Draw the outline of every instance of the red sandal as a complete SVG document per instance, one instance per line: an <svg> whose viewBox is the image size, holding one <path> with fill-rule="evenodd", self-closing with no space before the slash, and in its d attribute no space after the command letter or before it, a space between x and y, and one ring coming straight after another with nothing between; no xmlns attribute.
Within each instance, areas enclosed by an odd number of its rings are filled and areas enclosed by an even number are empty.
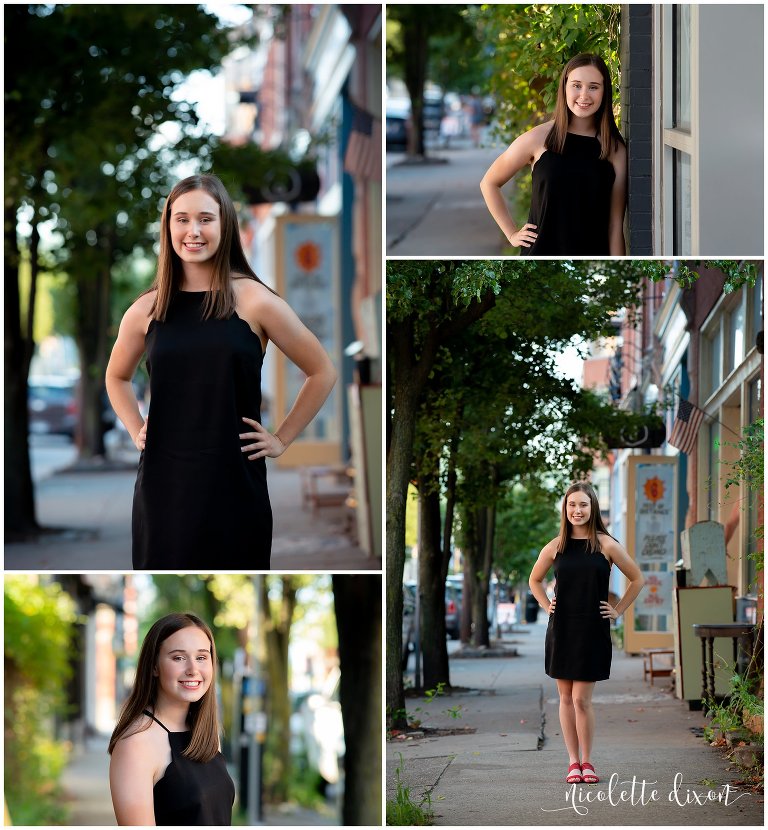
<svg viewBox="0 0 768 830"><path fill-rule="evenodd" d="M584 783L591 784L599 783L600 779L595 773L595 770L592 764L588 762L582 762L582 779ZM585 770L589 770L592 772L585 772Z"/></svg>
<svg viewBox="0 0 768 830"><path fill-rule="evenodd" d="M568 770L568 774L566 778L566 783L572 784L575 783L582 783L583 781L580 764L578 762L574 762L569 766ZM571 772L575 768L577 772Z"/></svg>

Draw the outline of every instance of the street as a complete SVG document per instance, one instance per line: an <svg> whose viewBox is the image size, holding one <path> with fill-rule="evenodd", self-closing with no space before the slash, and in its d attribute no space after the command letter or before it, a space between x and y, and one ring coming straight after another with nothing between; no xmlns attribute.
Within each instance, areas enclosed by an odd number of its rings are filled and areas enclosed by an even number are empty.
<svg viewBox="0 0 768 830"><path fill-rule="evenodd" d="M131 510L137 468L129 463L112 465L102 470L78 471L64 468L52 474L53 461L40 461L46 468L47 478L36 477L37 520L43 527L67 529L29 544L14 543L5 545L5 570L72 570L82 572L98 570L131 570ZM296 470L283 470L269 465L268 483L274 521L271 566L272 571L304 570L329 572L341 570L380 570L381 560L369 556L359 548L350 532L355 528L354 516L343 507L323 507L315 514L302 507L300 473ZM210 566L215 570L215 559Z"/></svg>
<svg viewBox="0 0 768 830"><path fill-rule="evenodd" d="M542 614L536 624L517 626L520 633L506 634L501 642L505 650L518 650L519 656L491 656L480 659L460 659L451 645L451 682L459 691L427 703L407 698L407 708L412 714L418 706L424 727L475 729L472 733L387 741L387 800L394 798L396 767L415 804L429 792L436 825L693 825L763 825L763 798L742 790L724 789L742 774L694 732L706 722L701 712L694 712L667 691L668 680L657 680L654 687L643 681L642 659L614 650L611 679L597 684L593 699L596 725L593 758L601 782L597 785L566 785L567 756L560 732L556 683L544 674L543 657L546 620ZM454 719L447 710L461 707L461 719Z"/></svg>
<svg viewBox="0 0 768 830"><path fill-rule="evenodd" d="M422 256L426 257L473 256L499 256L507 244L485 204L479 186L484 173L501 151L501 147L474 147L466 140L456 141L446 149L429 148L427 162L409 164L404 153L387 153L386 200L386 256Z"/></svg>

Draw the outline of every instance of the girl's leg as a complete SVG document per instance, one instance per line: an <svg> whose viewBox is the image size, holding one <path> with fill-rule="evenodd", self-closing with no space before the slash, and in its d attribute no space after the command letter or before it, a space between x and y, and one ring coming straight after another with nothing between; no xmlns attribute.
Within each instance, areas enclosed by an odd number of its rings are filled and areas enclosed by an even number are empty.
<svg viewBox="0 0 768 830"><path fill-rule="evenodd" d="M572 697L575 714L575 727L578 737L578 744L581 750L581 762L590 762L594 731L594 714L592 704L592 696L595 684L594 682L578 681L573 681Z"/></svg>
<svg viewBox="0 0 768 830"><path fill-rule="evenodd" d="M579 742L576 723L576 716L572 693L575 681L556 679L560 699L559 708L559 717L564 740L569 756L569 764L579 762Z"/></svg>

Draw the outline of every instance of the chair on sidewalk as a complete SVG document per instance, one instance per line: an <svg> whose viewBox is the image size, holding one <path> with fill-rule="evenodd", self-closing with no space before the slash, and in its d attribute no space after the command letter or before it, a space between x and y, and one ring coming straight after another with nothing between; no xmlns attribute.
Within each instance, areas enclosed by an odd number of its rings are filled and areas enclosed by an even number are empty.
<svg viewBox="0 0 768 830"><path fill-rule="evenodd" d="M674 670L674 649L668 648L642 648L641 652L643 659L643 679L646 680L650 675L650 683L653 687L655 677L667 677L671 676ZM657 661L661 658L661 664ZM656 659L656 665L654 665L654 659Z"/></svg>

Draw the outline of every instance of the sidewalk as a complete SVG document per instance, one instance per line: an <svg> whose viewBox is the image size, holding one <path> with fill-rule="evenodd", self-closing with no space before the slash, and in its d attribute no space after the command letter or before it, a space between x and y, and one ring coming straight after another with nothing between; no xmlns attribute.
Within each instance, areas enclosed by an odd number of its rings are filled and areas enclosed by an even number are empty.
<svg viewBox="0 0 768 830"><path fill-rule="evenodd" d="M131 512L136 469L128 469L97 472L73 472L64 470L38 483L36 489L38 520L43 527L69 528L69 532L63 536L59 534L28 544L9 544L5 546L5 570L71 570L83 572L98 570L131 570ZM345 508L322 507L316 516L301 506L300 477L298 471L269 467L268 480L274 522L271 567L273 571L301 570L330 572L342 570L381 570L381 560L368 557L346 531Z"/></svg>
<svg viewBox="0 0 768 830"><path fill-rule="evenodd" d="M560 732L556 683L543 673L543 650L546 622L541 615L539 623L519 628L526 633L506 635L505 643L515 642L519 658L451 659L451 684L473 690L441 698L429 705L407 699L409 712L417 706L436 712L423 725L434 727L475 727L476 733L387 742L387 799L394 798L396 766L415 803L429 791L437 825L473 826L484 825L679 825L763 825L763 797L731 791L727 802L710 801L698 804L694 792L702 799L708 792L723 793L723 785L740 779L739 768L729 768L723 757L691 731L704 725L704 717L666 691L666 678L651 686L642 680L642 660L614 650L611 679L597 684L593 698L596 724L593 758L601 783L597 785L566 785L567 756ZM445 710L461 705L463 718L454 721ZM612 773L617 775L611 793L615 806L608 799ZM673 795L678 774L680 807ZM643 779L646 783L644 805L641 801ZM636 779L632 800L632 777Z"/></svg>
<svg viewBox="0 0 768 830"><path fill-rule="evenodd" d="M488 167L502 151L501 147L457 147L446 148L429 150L428 163L408 163L404 154L387 154L386 195L386 255L395 257L412 255L434 257L475 255L499 256L506 242L486 206L479 187L480 182Z"/></svg>
<svg viewBox="0 0 768 830"><path fill-rule="evenodd" d="M111 800L108 775L109 771L108 739L102 736L88 739L85 746L76 750L62 777L62 785L65 795L65 802L69 809L68 826L117 826ZM266 805L264 812L264 824L270 826L338 826L341 822L332 815L333 811L330 807L322 813L292 805ZM230 773L235 778L234 771L230 768Z"/></svg>

